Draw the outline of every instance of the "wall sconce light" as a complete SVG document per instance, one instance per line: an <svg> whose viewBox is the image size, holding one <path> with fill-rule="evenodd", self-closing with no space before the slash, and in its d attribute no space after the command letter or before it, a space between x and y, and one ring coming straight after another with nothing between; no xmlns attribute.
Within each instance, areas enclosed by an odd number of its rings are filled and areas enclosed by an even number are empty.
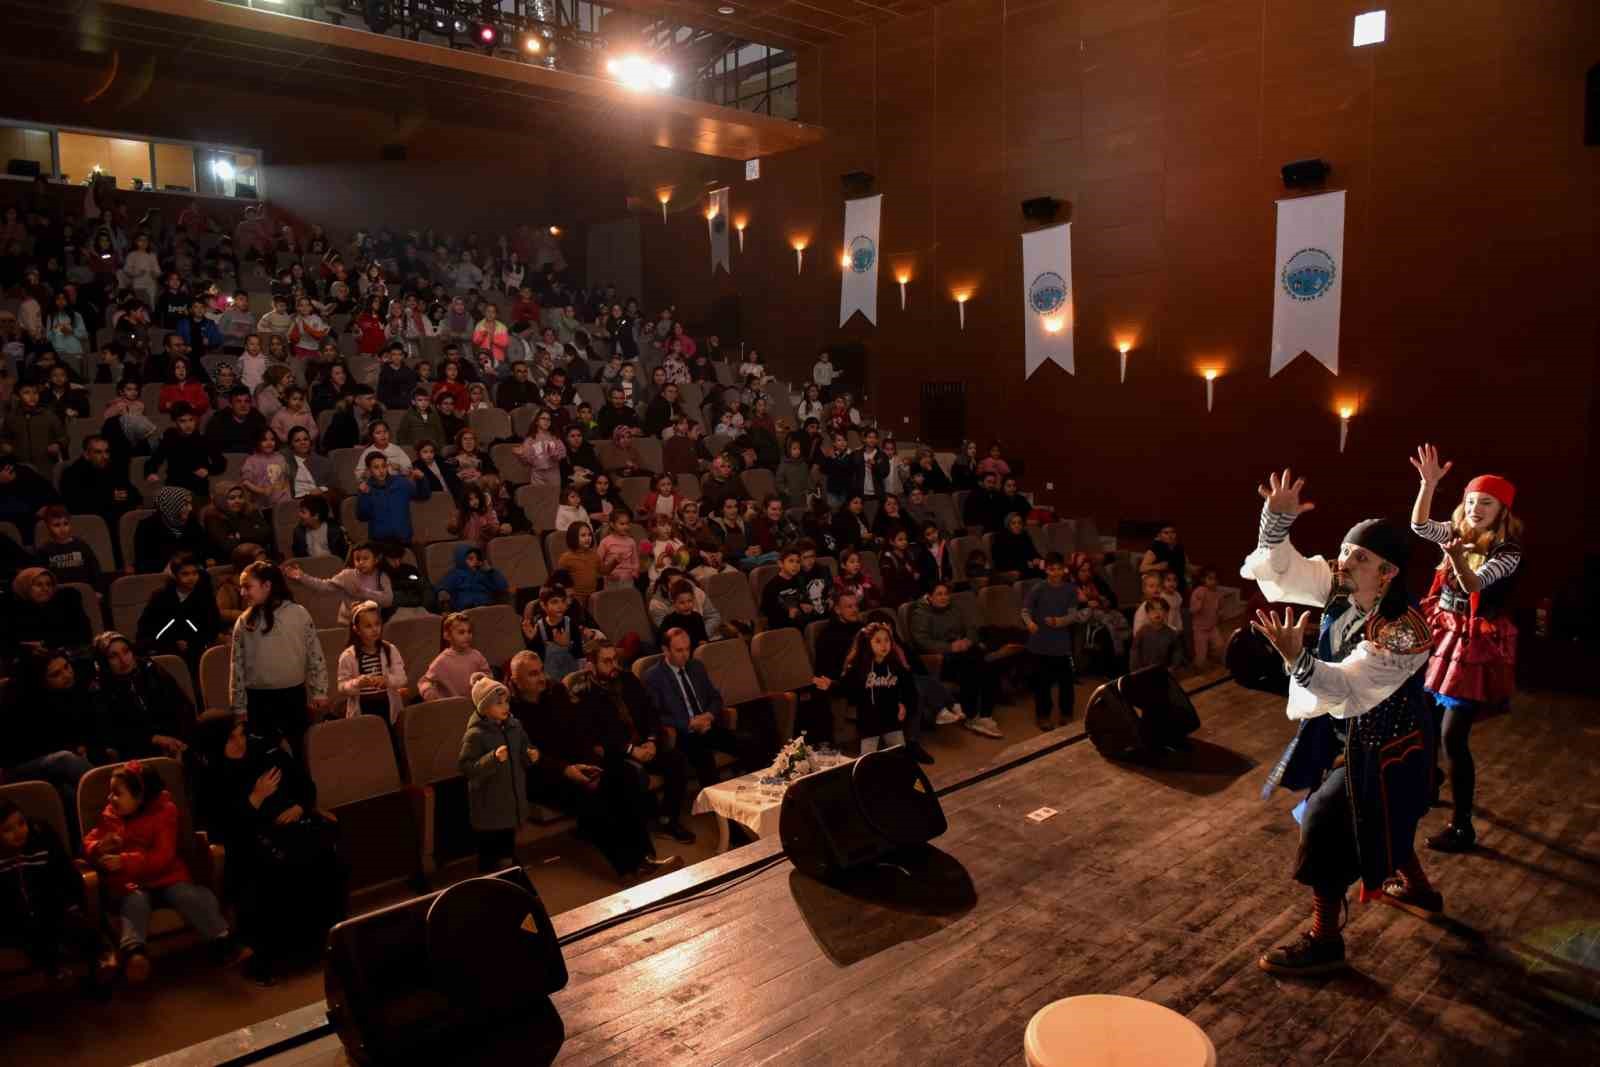
<svg viewBox="0 0 1600 1067"><path fill-rule="evenodd" d="M847 271L851 268L851 259L848 252L841 252L840 261L841 268Z"/></svg>
<svg viewBox="0 0 1600 1067"><path fill-rule="evenodd" d="M1356 409L1354 405L1346 404L1339 407L1338 412L1340 419L1340 427L1339 450L1342 455L1345 451L1350 423Z"/></svg>
<svg viewBox="0 0 1600 1067"><path fill-rule="evenodd" d="M739 249L742 255L745 249L744 244L746 227L748 223L747 219L743 217L735 218L734 224L738 239Z"/></svg>
<svg viewBox="0 0 1600 1067"><path fill-rule="evenodd" d="M796 239L791 242L796 255L797 269L797 275L801 273L803 269L803 254L806 249L807 245L806 241L802 239Z"/></svg>
<svg viewBox="0 0 1600 1067"><path fill-rule="evenodd" d="M673 190L670 187L657 190L657 195L661 208L664 225L668 221L667 206L671 198Z"/></svg>
<svg viewBox="0 0 1600 1067"><path fill-rule="evenodd" d="M972 294L968 291L961 291L954 294L954 298L958 305L960 329L964 331L964 310L965 304L970 298Z"/></svg>
<svg viewBox="0 0 1600 1067"><path fill-rule="evenodd" d="M704 213L706 220L709 222L713 221L719 213L716 203L713 199L706 207Z"/></svg>
<svg viewBox="0 0 1600 1067"><path fill-rule="evenodd" d="M1219 374L1217 370L1213 368L1203 370L1202 375L1206 383L1206 401L1208 414L1213 410L1214 396L1214 383Z"/></svg>
<svg viewBox="0 0 1600 1067"><path fill-rule="evenodd" d="M1042 324L1046 333L1053 335L1059 334L1062 330L1064 325L1063 319L1059 317L1051 317L1044 320Z"/></svg>
<svg viewBox="0 0 1600 1067"><path fill-rule="evenodd" d="M1125 384L1126 378L1127 359L1132 346L1128 341L1122 341L1117 344L1119 355L1119 382Z"/></svg>
<svg viewBox="0 0 1600 1067"><path fill-rule="evenodd" d="M552 225L549 229L549 234L553 237L559 237L562 231L560 227Z"/></svg>
<svg viewBox="0 0 1600 1067"><path fill-rule="evenodd" d="M901 271L896 274L896 280L899 286L900 294L900 303L902 312L906 309L907 293L907 287L910 280L910 276L909 272Z"/></svg>

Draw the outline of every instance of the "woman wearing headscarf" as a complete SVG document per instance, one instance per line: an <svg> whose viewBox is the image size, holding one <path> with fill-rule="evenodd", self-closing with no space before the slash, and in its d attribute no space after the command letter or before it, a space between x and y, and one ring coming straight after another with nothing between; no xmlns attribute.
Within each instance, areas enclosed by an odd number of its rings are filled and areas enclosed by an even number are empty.
<svg viewBox="0 0 1600 1067"><path fill-rule="evenodd" d="M11 582L13 597L7 605L4 643L13 655L20 651L42 651L49 648L83 650L92 638L92 629L79 591L60 585L50 571L42 567L24 567Z"/></svg>
<svg viewBox="0 0 1600 1067"><path fill-rule="evenodd" d="M70 827L78 826L76 792L79 779L94 765L95 734L88 691L67 654L58 648L31 654L22 666L22 694L0 735L0 765L7 781L43 781L58 789Z"/></svg>
<svg viewBox="0 0 1600 1067"><path fill-rule="evenodd" d="M157 573L165 569L170 559L180 550L190 551L203 560L214 558L207 536L194 513L193 498L188 490L167 485L156 493L154 503L156 513L141 520L135 531L135 569L140 573Z"/></svg>
<svg viewBox="0 0 1600 1067"><path fill-rule="evenodd" d="M333 815L317 808L317 788L299 760L278 745L248 733L245 716L224 715L207 718L197 727L195 753L206 802L198 807L207 817L208 831L227 849L227 895L236 900L241 938L255 951L250 973L264 985L273 981L275 966L296 946L316 949L330 926L344 918L347 904L347 872L338 852L338 830Z"/></svg>
<svg viewBox="0 0 1600 1067"><path fill-rule="evenodd" d="M205 530L212 547L210 554L213 558L227 559L240 544L252 544L269 547L274 544L275 536L270 518L252 502L241 485L233 482L222 482L211 506L206 509L203 520Z"/></svg>
<svg viewBox="0 0 1600 1067"><path fill-rule="evenodd" d="M120 632L108 631L97 636L93 643L96 671L92 688L100 737L111 759L122 760L163 756L181 759L194 728L195 707L180 685L166 669L136 651L132 642Z"/></svg>

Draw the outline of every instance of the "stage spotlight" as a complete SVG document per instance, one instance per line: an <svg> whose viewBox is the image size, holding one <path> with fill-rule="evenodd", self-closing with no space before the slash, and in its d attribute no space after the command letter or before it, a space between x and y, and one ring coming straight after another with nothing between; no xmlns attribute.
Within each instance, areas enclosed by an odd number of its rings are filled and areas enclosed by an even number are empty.
<svg viewBox="0 0 1600 1067"><path fill-rule="evenodd" d="M474 29L473 36L477 42L487 50L491 50L497 45L499 38L499 31L494 25L487 23L480 23Z"/></svg>
<svg viewBox="0 0 1600 1067"><path fill-rule="evenodd" d="M523 51L527 54L536 55L542 52L543 48L543 42L540 36L536 34L526 34L523 40Z"/></svg>
<svg viewBox="0 0 1600 1067"><path fill-rule="evenodd" d="M670 69L639 55L630 55L607 60L606 71L627 87L639 91L650 89L663 91L671 87L674 77Z"/></svg>
<svg viewBox="0 0 1600 1067"><path fill-rule="evenodd" d="M232 163L224 159L217 159L212 162L211 167L214 174L219 180L225 183L233 181L236 172Z"/></svg>
<svg viewBox="0 0 1600 1067"><path fill-rule="evenodd" d="M458 17L453 20L452 27L452 33L460 35L465 35L469 28L467 22L463 19Z"/></svg>

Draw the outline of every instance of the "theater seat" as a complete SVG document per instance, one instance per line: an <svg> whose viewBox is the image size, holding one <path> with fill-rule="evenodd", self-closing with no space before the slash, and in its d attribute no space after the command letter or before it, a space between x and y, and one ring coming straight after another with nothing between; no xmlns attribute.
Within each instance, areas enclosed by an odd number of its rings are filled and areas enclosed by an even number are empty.
<svg viewBox="0 0 1600 1067"><path fill-rule="evenodd" d="M724 620L754 626L758 617L758 607L752 596L749 578L741 572L712 575L703 584L704 590L717 607Z"/></svg>
<svg viewBox="0 0 1600 1067"><path fill-rule="evenodd" d="M467 810L465 781L457 767L462 737L473 709L470 701L463 698L447 698L403 707L398 727L408 783L424 792L422 851L425 869L429 873L447 861L466 854L471 850L472 834Z"/></svg>
<svg viewBox="0 0 1600 1067"><path fill-rule="evenodd" d="M442 616L429 614L395 619L386 624L384 635L400 652L405 664L408 685L415 686L432 661L442 649L441 640Z"/></svg>
<svg viewBox="0 0 1600 1067"><path fill-rule="evenodd" d="M140 760L144 766L156 769L179 812L178 849L196 883L205 886L221 896L223 887L224 851L220 845L212 844L206 833L195 828L183 767L179 761L164 757ZM90 830L96 825L109 793L111 775L122 764L118 763L93 768L79 780L77 799L80 826ZM187 930L186 923L174 908L157 908L152 911L148 937L152 945L159 939L178 943L172 935ZM85 861L78 860L79 871L93 871Z"/></svg>
<svg viewBox="0 0 1600 1067"><path fill-rule="evenodd" d="M797 702L794 693L767 691L759 679L747 645L740 638L701 644L694 652L694 658L702 662L730 710L757 700L770 699L779 742L786 742L792 736ZM730 729L736 722L736 713L730 723Z"/></svg>
<svg viewBox="0 0 1600 1067"><path fill-rule="evenodd" d="M643 649L654 651L656 647L654 632L643 599L635 587L628 585L605 588L596 591L589 599L589 610L600 629L615 643L631 632L638 634Z"/></svg>
<svg viewBox="0 0 1600 1067"><path fill-rule="evenodd" d="M498 604L470 608L466 613L473 626L474 634L474 647L483 654L496 672L503 672L510 658L525 648L519 614L508 605Z"/></svg>
<svg viewBox="0 0 1600 1067"><path fill-rule="evenodd" d="M377 716L362 715L316 723L306 732L305 753L307 769L318 789L318 804L337 816L343 854L350 867L352 889L368 888L404 879L419 885L424 881L422 830L425 820L425 794L420 788L403 786L386 720Z"/></svg>

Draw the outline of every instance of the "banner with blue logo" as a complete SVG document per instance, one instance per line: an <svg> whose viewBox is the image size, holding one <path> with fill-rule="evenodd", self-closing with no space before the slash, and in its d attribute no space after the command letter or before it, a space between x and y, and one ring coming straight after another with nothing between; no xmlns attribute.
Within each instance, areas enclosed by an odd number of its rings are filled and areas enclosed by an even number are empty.
<svg viewBox="0 0 1600 1067"><path fill-rule="evenodd" d="M1303 353L1307 353L1337 375L1342 286L1345 192L1338 191L1278 201L1272 340L1269 377L1276 374Z"/></svg>
<svg viewBox="0 0 1600 1067"><path fill-rule="evenodd" d="M1025 344L1025 378L1029 378L1045 361L1052 361L1070 374L1075 373L1074 354L1074 308L1071 265L1070 222L1022 234Z"/></svg>
<svg viewBox="0 0 1600 1067"><path fill-rule="evenodd" d="M882 194L846 201L843 242L845 262L842 270L840 326L843 326L857 310L871 323L876 324L879 268L879 237Z"/></svg>
<svg viewBox="0 0 1600 1067"><path fill-rule="evenodd" d="M707 216L713 275L719 267L731 274L731 265L729 241L730 216L729 187L722 187L711 191Z"/></svg>

